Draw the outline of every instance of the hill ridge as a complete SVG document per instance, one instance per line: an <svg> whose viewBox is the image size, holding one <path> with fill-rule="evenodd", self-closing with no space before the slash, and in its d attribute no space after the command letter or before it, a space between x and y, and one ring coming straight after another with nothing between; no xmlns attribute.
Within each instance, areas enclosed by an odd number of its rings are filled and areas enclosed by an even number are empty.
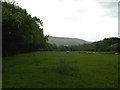
<svg viewBox="0 0 120 90"><path fill-rule="evenodd" d="M83 39L74 38L64 37L59 37L53 36L49 36L48 41L48 43L52 44L56 44L57 46L64 45L69 45L67 46L74 45L78 45L87 44L91 43L91 42L83 40Z"/></svg>

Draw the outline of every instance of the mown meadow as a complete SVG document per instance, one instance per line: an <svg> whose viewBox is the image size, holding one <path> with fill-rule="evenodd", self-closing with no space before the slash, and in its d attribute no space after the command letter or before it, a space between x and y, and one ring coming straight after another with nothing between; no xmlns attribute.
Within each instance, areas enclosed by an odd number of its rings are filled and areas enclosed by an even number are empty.
<svg viewBox="0 0 120 90"><path fill-rule="evenodd" d="M118 55L113 54L115 53L107 52L98 52L90 53L75 51L68 52L62 51L42 51L40 52L35 52L20 54L13 56L5 57L2 59L3 67L3 80L2 82L3 88L117 88L118 86Z"/></svg>

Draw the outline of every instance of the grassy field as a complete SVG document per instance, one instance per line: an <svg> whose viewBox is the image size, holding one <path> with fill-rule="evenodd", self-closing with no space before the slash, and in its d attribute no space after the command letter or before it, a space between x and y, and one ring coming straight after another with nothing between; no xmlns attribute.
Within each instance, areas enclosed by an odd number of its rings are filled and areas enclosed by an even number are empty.
<svg viewBox="0 0 120 90"><path fill-rule="evenodd" d="M14 56L7 57L3 58L3 88L117 88L118 86L118 55L112 54L114 53L104 52L98 53L98 52L90 54L88 54L85 52L76 52L78 51L73 52L65 53L67 52L44 51L42 52L35 52L31 53L21 54Z"/></svg>

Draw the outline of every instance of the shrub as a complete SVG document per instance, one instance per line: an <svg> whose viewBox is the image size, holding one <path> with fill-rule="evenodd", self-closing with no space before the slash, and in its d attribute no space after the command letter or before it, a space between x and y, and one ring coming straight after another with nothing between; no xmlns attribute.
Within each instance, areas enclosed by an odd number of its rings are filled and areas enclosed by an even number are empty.
<svg viewBox="0 0 120 90"><path fill-rule="evenodd" d="M71 65L64 61L65 60L60 60L57 66L57 69L58 73L66 75L68 75L72 76L76 74L76 72L74 72L78 70L78 69L75 65Z"/></svg>

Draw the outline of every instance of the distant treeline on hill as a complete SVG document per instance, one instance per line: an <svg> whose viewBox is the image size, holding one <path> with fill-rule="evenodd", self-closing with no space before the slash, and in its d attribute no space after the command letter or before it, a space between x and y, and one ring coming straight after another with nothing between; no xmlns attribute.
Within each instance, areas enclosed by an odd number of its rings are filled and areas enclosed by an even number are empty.
<svg viewBox="0 0 120 90"><path fill-rule="evenodd" d="M48 36L44 36L43 31L43 21L36 17L31 17L31 15L27 13L27 11L26 10L21 8L14 3L2 2L2 55L5 56L9 56L14 55L20 53L35 51L71 51L114 51L119 52L120 50L120 39L118 38L107 38L101 41L96 42L89 44L80 45L64 46L65 45L58 46L54 44L51 44L47 42L48 38Z"/></svg>
<svg viewBox="0 0 120 90"><path fill-rule="evenodd" d="M51 45L50 43L50 46L48 48L49 50L53 50L68 51L107 51L120 52L120 38L114 37L110 38L106 38L103 40L95 42L89 44L79 45L65 46L63 45L59 46L54 45L56 44Z"/></svg>

